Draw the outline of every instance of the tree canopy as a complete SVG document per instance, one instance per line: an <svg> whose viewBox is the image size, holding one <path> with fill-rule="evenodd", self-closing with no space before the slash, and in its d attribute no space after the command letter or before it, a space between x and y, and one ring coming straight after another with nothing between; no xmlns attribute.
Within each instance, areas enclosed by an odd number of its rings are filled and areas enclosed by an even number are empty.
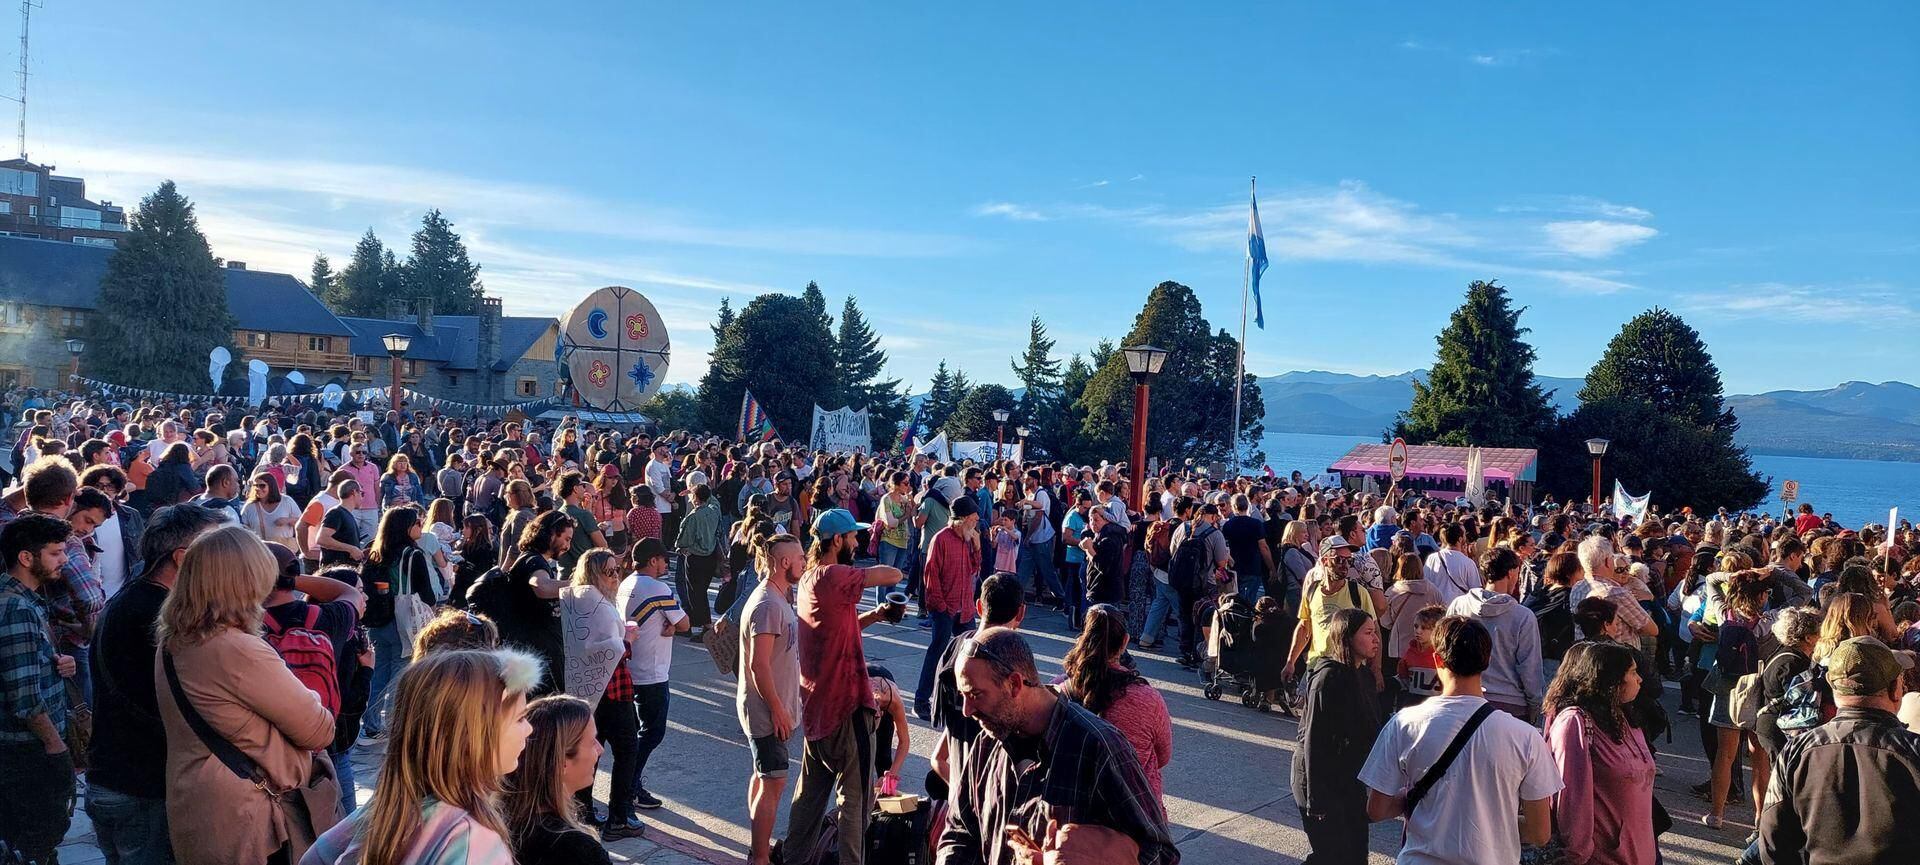
<svg viewBox="0 0 1920 865"><path fill-rule="evenodd" d="M1720 374L1697 331L1671 311L1656 307L1630 319L1608 345L1599 362L1591 369L1579 396L1583 403L1622 397L1646 400L1669 413L1699 426L1737 431L1737 419L1724 405Z"/></svg>
<svg viewBox="0 0 1920 865"><path fill-rule="evenodd" d="M200 364L214 347L229 347L236 324L228 308L224 274L197 222L192 203L168 180L140 203L124 241L110 258L101 283L96 313L89 317L88 349L83 358L91 375L117 384L182 393L204 393L212 390Z"/></svg>
<svg viewBox="0 0 1920 865"><path fill-rule="evenodd" d="M714 349L709 367L699 389L700 416L709 430L734 431L744 390L752 392L783 437L800 441L810 434L812 410L822 395L833 393L836 380L834 341L825 324L801 297L769 293L756 298L740 311Z"/></svg>
<svg viewBox="0 0 1920 865"><path fill-rule="evenodd" d="M1413 404L1397 418L1392 433L1416 444L1476 445L1486 447L1534 447L1551 429L1557 417L1546 393L1535 383L1532 368L1536 351L1522 338L1529 331L1518 324L1523 309L1511 307L1506 289L1491 281L1475 281L1468 286L1465 301L1452 315L1448 325L1437 336L1438 349L1435 363L1425 382L1415 380Z"/></svg>
<svg viewBox="0 0 1920 865"><path fill-rule="evenodd" d="M880 339L861 312L854 298L850 295L844 302L835 339L836 380L840 386L839 398L822 402L822 407L832 409L844 406L869 410L871 428L876 436L884 438L898 428L907 418L907 401L901 392L899 379L881 379L888 357L879 346Z"/></svg>
<svg viewBox="0 0 1920 865"><path fill-rule="evenodd" d="M1010 390L1000 384L984 384L970 389L960 401L944 426L949 441L995 441L1000 431L991 413L996 409L1015 410L1015 400ZM1014 423L1010 418L1004 431L1006 441L1014 441Z"/></svg>
<svg viewBox="0 0 1920 865"><path fill-rule="evenodd" d="M405 297L410 301L421 299L431 300L435 314L470 315L477 312L484 290L478 276L480 266L472 263L461 237L437 208L426 212L419 229L412 236L411 254L404 267Z"/></svg>
<svg viewBox="0 0 1920 865"><path fill-rule="evenodd" d="M1037 314L1030 319L1029 338L1025 352L1011 363L1012 370L1024 389L1018 397L1015 413L1016 420L1039 429L1043 426L1041 422L1056 412L1062 394L1061 361L1051 356L1057 341L1049 337L1045 325Z"/></svg>
<svg viewBox="0 0 1920 865"><path fill-rule="evenodd" d="M323 302L338 315L385 316L384 299L392 281L386 274L387 260L392 257L370 227L356 244L348 264L339 272L320 296Z"/></svg>

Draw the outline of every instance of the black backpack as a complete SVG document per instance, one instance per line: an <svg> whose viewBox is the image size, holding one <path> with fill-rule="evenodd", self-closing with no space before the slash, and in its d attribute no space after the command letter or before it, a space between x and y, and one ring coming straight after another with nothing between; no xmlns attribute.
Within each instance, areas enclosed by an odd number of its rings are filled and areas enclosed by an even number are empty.
<svg viewBox="0 0 1920 865"><path fill-rule="evenodd" d="M1207 548L1206 539L1218 529L1210 524L1197 523L1188 525L1199 525L1198 530L1190 532L1175 549L1168 572L1169 584L1178 592L1197 593L1205 584L1213 565Z"/></svg>
<svg viewBox="0 0 1920 865"><path fill-rule="evenodd" d="M1537 590L1524 601L1523 605L1535 614L1540 635L1540 646L1542 657L1559 661L1576 641L1576 629L1570 605L1570 592L1564 590L1556 592L1544 587Z"/></svg>
<svg viewBox="0 0 1920 865"><path fill-rule="evenodd" d="M481 574L467 590L465 601L468 610L486 617L497 623L506 620L506 614L512 602L508 592L508 579L506 573L497 566Z"/></svg>

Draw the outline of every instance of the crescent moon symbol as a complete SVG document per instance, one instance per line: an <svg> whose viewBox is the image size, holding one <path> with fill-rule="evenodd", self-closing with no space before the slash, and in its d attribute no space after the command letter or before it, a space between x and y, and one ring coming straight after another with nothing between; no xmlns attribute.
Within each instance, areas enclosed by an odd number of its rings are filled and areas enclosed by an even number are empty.
<svg viewBox="0 0 1920 865"><path fill-rule="evenodd" d="M603 310L595 309L587 316L587 327L591 335L597 339L603 339L607 337L606 325L607 315Z"/></svg>

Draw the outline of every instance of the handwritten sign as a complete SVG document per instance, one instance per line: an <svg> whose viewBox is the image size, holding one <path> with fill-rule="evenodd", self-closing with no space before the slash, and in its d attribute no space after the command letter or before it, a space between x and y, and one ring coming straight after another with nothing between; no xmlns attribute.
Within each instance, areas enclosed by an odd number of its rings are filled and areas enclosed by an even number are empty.
<svg viewBox="0 0 1920 865"><path fill-rule="evenodd" d="M565 655L565 668L562 680L565 693L593 702L600 698L624 654L624 638L620 617L611 603L593 587L569 586L562 591L560 603Z"/></svg>

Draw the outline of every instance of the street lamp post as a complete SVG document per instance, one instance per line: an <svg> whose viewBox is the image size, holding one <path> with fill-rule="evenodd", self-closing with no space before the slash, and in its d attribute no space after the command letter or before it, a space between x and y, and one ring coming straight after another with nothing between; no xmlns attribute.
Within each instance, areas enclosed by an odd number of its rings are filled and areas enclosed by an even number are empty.
<svg viewBox="0 0 1920 865"><path fill-rule="evenodd" d="M397 412L401 405L401 358L410 348L411 339L404 334L390 333L382 338L384 346L390 356L391 387L390 392L390 409Z"/></svg>
<svg viewBox="0 0 1920 865"><path fill-rule="evenodd" d="M1004 427L1011 414L1007 409L993 409L992 415L996 423L996 440L995 463L999 462L1004 459Z"/></svg>
<svg viewBox="0 0 1920 865"><path fill-rule="evenodd" d="M1025 425L1021 425L1016 427L1015 431L1019 440L1017 447L1024 459L1025 454L1024 449L1026 440L1030 433L1029 427Z"/></svg>
<svg viewBox="0 0 1920 865"><path fill-rule="evenodd" d="M80 359L85 347L85 340L78 338L70 338L64 341L71 356L71 368L69 386L76 386L79 378L79 370Z"/></svg>
<svg viewBox="0 0 1920 865"><path fill-rule="evenodd" d="M1592 508L1597 513L1601 504L1601 468L1602 460L1610 444L1609 440L1602 438L1588 439L1585 443L1592 458Z"/></svg>
<svg viewBox="0 0 1920 865"><path fill-rule="evenodd" d="M1133 433L1130 467L1132 478L1130 507L1137 512L1144 509L1146 458L1146 438L1150 389L1150 380L1161 372L1168 354L1167 350L1150 345L1140 345L1122 348L1128 369L1135 381Z"/></svg>

